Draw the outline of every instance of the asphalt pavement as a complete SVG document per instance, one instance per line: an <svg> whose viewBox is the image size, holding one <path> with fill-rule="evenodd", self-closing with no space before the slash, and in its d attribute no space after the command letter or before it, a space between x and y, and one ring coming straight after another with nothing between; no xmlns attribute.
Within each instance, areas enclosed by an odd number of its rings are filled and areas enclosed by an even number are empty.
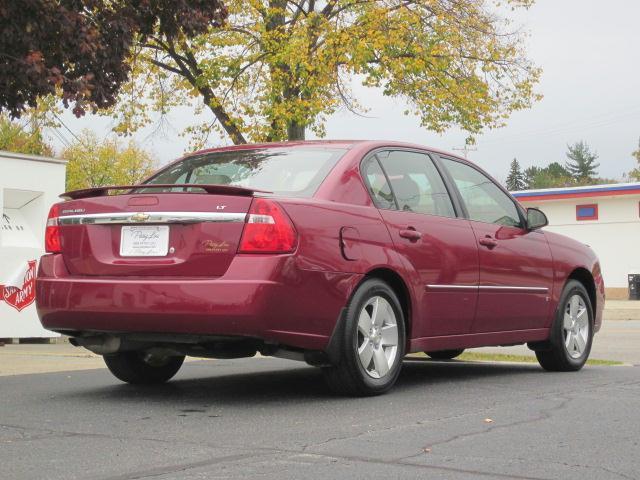
<svg viewBox="0 0 640 480"><path fill-rule="evenodd" d="M104 369L0 377L0 477L4 479L159 479L275 478L282 479L393 478L464 479L487 478L528 479L640 479L640 366L589 366L577 373L545 373L537 365L418 361L406 361L396 388L387 395L365 399L337 397L328 392L317 369L286 360L255 358L238 360L190 362L184 366L172 383L157 387L136 387L120 384Z"/></svg>

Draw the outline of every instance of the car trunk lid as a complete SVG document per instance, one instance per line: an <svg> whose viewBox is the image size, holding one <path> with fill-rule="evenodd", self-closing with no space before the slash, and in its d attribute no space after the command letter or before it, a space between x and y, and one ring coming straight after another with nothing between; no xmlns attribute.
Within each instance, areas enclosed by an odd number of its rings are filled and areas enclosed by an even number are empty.
<svg viewBox="0 0 640 480"><path fill-rule="evenodd" d="M69 192L63 196L72 199L59 205L60 215L58 219L63 258L71 275L97 276L220 276L225 273L236 253L254 191L243 188L218 186L206 187L198 184L201 193L193 192L194 187L170 185L172 192L163 191L156 193L156 187L166 190L163 186L146 186L132 190L127 186ZM128 193L117 195L107 195L108 190L125 189Z"/></svg>

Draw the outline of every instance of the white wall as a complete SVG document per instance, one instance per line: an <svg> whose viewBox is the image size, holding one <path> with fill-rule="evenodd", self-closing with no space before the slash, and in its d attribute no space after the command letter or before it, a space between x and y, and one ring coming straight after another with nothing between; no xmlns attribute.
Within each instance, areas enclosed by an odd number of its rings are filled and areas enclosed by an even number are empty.
<svg viewBox="0 0 640 480"><path fill-rule="evenodd" d="M46 219L50 206L60 200L57 196L64 191L66 165L64 161L43 157L17 154L0 151L0 285L6 283L13 273L18 271L31 260L38 261L43 252L43 242ZM38 320L34 303L19 311L0 298L0 338L41 337L56 335L43 329ZM0 295L5 290L0 287Z"/></svg>
<svg viewBox="0 0 640 480"><path fill-rule="evenodd" d="M606 197L589 197L555 200L527 202L525 198L519 198L524 207L538 207L548 216L550 225L545 229L568 236L591 246L598 255L600 259L606 287L627 288L627 274L633 272L640 273L640 214L639 209L640 195L621 195ZM585 205L587 204L598 204L598 220L576 221L576 205Z"/></svg>

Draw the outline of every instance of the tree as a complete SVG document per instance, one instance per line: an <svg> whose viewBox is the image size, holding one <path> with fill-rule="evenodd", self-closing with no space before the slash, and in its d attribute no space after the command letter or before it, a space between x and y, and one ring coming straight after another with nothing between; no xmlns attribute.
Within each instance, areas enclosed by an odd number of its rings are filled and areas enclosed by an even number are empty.
<svg viewBox="0 0 640 480"><path fill-rule="evenodd" d="M536 166L532 166L525 169L524 174L524 179L527 189L531 189L540 188L536 183L536 179L540 174L541 168Z"/></svg>
<svg viewBox="0 0 640 480"><path fill-rule="evenodd" d="M515 191L522 190L526 188L525 178L523 173L522 173L520 165L515 157L511 163L510 170L509 174L506 179L506 185L507 189L511 191Z"/></svg>
<svg viewBox="0 0 640 480"><path fill-rule="evenodd" d="M152 112L163 113L176 104L196 104L196 114L209 113L205 122L191 125L185 133L191 135L196 144L204 144L213 128L236 142L304 139L307 128L323 136L326 117L341 108L356 112L364 111L349 86L354 80L381 89L384 95L405 100L423 127L439 132L455 124L473 135L487 128L500 126L511 112L529 107L539 97L533 90L541 72L526 59L521 32L509 30L508 21L497 13L491 0L285 0L237 0L228 3L229 17L224 27L209 30L193 39L169 38L159 32L142 39L130 61L134 74L112 114L119 119L118 131L128 133L152 121ZM534 0L506 0L513 7L528 7Z"/></svg>
<svg viewBox="0 0 640 480"><path fill-rule="evenodd" d="M640 141L639 139L638 150L632 152L632 156L634 157L638 164L638 167L629 172L629 177L634 180L636 181L640 181Z"/></svg>
<svg viewBox="0 0 640 480"><path fill-rule="evenodd" d="M546 168L547 173L552 177L560 180L566 183L571 181L571 175L569 171L563 166L558 162L551 162Z"/></svg>
<svg viewBox="0 0 640 480"><path fill-rule="evenodd" d="M557 162L553 162L545 167L541 167L533 166L526 169L524 173L524 181L526 185L526 188L533 189L552 188L565 187L574 184L575 182L570 173L561 165Z"/></svg>
<svg viewBox="0 0 640 480"><path fill-rule="evenodd" d="M139 147L131 140L125 146L116 139L100 141L94 132L85 129L74 142L62 151L61 157L68 160L67 168L66 189L71 190L109 185L129 185L136 184L145 178L153 171L155 163L150 154Z"/></svg>
<svg viewBox="0 0 640 480"><path fill-rule="evenodd" d="M588 183L592 181L597 173L598 166L600 165L594 161L598 158L598 153L591 152L589 147L584 141L580 141L568 146L568 151L566 155L569 160L566 164L566 168L567 170L575 180L581 183Z"/></svg>
<svg viewBox="0 0 640 480"><path fill-rule="evenodd" d="M45 140L41 129L37 124L32 126L25 126L8 118L6 115L0 115L0 150L33 155L53 156L53 149Z"/></svg>
<svg viewBox="0 0 640 480"><path fill-rule="evenodd" d="M87 108L98 109L113 105L119 88L129 78L130 66L127 61L135 38L144 41L152 32L168 39L191 37L221 23L227 12L219 0L19 0L0 2L0 111L6 110L14 117L20 116L27 107L35 107L39 97L60 93L65 106L74 103L73 112L80 117Z"/></svg>

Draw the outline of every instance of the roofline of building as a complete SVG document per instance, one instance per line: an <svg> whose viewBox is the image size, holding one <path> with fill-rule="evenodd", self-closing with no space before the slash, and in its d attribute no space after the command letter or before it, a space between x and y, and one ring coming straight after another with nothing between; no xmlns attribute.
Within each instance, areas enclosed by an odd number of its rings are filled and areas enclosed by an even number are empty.
<svg viewBox="0 0 640 480"><path fill-rule="evenodd" d="M0 150L0 158L4 158L24 160L46 163L62 164L66 164L68 160L58 158L41 156L37 155L18 153Z"/></svg>
<svg viewBox="0 0 640 480"><path fill-rule="evenodd" d="M608 196L635 195L640 194L640 182L628 183L612 184L577 187L551 188L547 189L528 190L512 192L512 195L522 202L563 199L591 197Z"/></svg>

